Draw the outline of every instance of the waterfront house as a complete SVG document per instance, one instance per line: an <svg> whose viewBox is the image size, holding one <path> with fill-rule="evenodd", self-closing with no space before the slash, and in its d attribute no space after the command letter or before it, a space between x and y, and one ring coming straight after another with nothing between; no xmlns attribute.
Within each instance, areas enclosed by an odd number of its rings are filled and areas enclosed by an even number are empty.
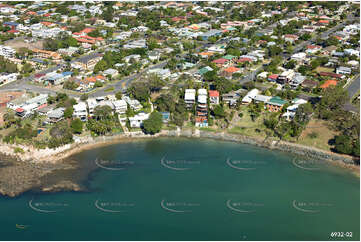
<svg viewBox="0 0 361 242"><path fill-rule="evenodd" d="M143 122L148 119L150 114L149 113L141 112L137 114L133 117L129 117L130 125L133 128L141 128L143 126Z"/></svg>
<svg viewBox="0 0 361 242"><path fill-rule="evenodd" d="M271 112L276 112L281 111L283 107L287 102L288 101L284 100L277 96L273 97L268 101L265 103L266 105L267 110Z"/></svg>
<svg viewBox="0 0 361 242"><path fill-rule="evenodd" d="M47 114L47 122L50 123L56 123L60 121L64 118L64 114L65 108L61 107L57 108L53 110L50 110Z"/></svg>
<svg viewBox="0 0 361 242"><path fill-rule="evenodd" d="M255 88L251 90L243 97L242 102L242 104L247 104L251 103L254 98L259 94L259 90Z"/></svg>
<svg viewBox="0 0 361 242"><path fill-rule="evenodd" d="M186 88L185 93L184 99L186 104L188 108L192 107L195 102L195 98L196 90L194 89L187 89Z"/></svg>
<svg viewBox="0 0 361 242"><path fill-rule="evenodd" d="M81 102L75 105L73 105L74 113L73 111L73 116L74 118L78 118L82 121L86 121L87 119L88 114L87 110L87 106L86 106L85 102Z"/></svg>
<svg viewBox="0 0 361 242"><path fill-rule="evenodd" d="M209 95L210 104L214 104L215 105L219 104L219 92L216 90L210 90L208 91Z"/></svg>

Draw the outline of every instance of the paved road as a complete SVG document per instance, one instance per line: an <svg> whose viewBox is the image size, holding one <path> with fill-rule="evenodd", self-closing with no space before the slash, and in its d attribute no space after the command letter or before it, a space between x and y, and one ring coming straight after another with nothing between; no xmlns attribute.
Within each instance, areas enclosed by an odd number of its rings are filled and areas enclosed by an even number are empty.
<svg viewBox="0 0 361 242"><path fill-rule="evenodd" d="M352 80L351 84L347 87L348 94L351 99L360 89L360 76L359 74Z"/></svg>
<svg viewBox="0 0 361 242"><path fill-rule="evenodd" d="M124 90L124 86L128 86L130 82L138 78L144 73L151 69L159 68L163 68L167 63L167 61L163 61L165 62L162 62L147 68L136 74L134 74L123 79L115 83L109 84L104 87L100 89L99 89L93 93L89 94L90 97L95 97L108 95L113 94L120 90ZM112 88L113 86L114 90L110 92L106 92L107 89Z"/></svg>

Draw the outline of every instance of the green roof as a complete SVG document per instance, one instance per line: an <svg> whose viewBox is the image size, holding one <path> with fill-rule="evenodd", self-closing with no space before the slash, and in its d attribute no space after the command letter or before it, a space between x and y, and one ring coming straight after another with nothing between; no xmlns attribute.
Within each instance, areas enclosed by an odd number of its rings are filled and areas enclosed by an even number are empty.
<svg viewBox="0 0 361 242"><path fill-rule="evenodd" d="M274 97L272 97L267 103L272 105L281 106L282 106L287 103L287 101L280 98L281 97L276 96Z"/></svg>
<svg viewBox="0 0 361 242"><path fill-rule="evenodd" d="M227 55L222 57L222 58L229 60L231 60L238 57L231 55Z"/></svg>
<svg viewBox="0 0 361 242"><path fill-rule="evenodd" d="M202 75L208 72L213 70L213 69L207 66L207 67L202 68L197 71Z"/></svg>

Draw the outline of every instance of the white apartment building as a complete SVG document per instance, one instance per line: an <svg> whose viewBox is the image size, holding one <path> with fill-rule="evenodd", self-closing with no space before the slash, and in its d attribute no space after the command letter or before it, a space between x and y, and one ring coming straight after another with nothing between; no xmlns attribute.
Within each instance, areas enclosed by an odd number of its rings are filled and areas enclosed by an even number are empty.
<svg viewBox="0 0 361 242"><path fill-rule="evenodd" d="M78 118L83 121L86 121L87 119L88 114L87 109L86 103L85 102L81 102L75 105L73 105L74 113L73 111L73 116L74 118Z"/></svg>
<svg viewBox="0 0 361 242"><path fill-rule="evenodd" d="M0 45L0 55L5 57L6 58L10 58L14 57L14 56L16 52L16 50L11 47L2 45Z"/></svg>
<svg viewBox="0 0 361 242"><path fill-rule="evenodd" d="M186 105L188 106L186 107L191 107L195 102L195 98L196 90L194 89L186 89L185 92L185 97L184 97Z"/></svg>

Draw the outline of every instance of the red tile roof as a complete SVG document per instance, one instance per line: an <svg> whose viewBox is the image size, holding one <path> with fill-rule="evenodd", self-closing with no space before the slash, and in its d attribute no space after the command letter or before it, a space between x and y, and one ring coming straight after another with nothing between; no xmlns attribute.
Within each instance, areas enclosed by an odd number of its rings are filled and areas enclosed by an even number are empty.
<svg viewBox="0 0 361 242"><path fill-rule="evenodd" d="M267 77L270 79L277 79L278 78L278 74L272 74Z"/></svg>
<svg viewBox="0 0 361 242"><path fill-rule="evenodd" d="M248 62L252 62L252 59L250 58L244 57L237 60L238 63Z"/></svg>
<svg viewBox="0 0 361 242"><path fill-rule="evenodd" d="M216 90L209 90L209 96L212 97L219 97L219 92Z"/></svg>
<svg viewBox="0 0 361 242"><path fill-rule="evenodd" d="M335 80L327 80L324 84L320 86L320 87L324 89L330 87L332 84L332 86L336 86L337 85L337 81Z"/></svg>
<svg viewBox="0 0 361 242"><path fill-rule="evenodd" d="M222 58L214 60L211 62L218 64L223 64L227 62L229 60Z"/></svg>
<svg viewBox="0 0 361 242"><path fill-rule="evenodd" d="M233 66L227 68L223 71L225 71L229 73L233 73L239 71L240 69Z"/></svg>

